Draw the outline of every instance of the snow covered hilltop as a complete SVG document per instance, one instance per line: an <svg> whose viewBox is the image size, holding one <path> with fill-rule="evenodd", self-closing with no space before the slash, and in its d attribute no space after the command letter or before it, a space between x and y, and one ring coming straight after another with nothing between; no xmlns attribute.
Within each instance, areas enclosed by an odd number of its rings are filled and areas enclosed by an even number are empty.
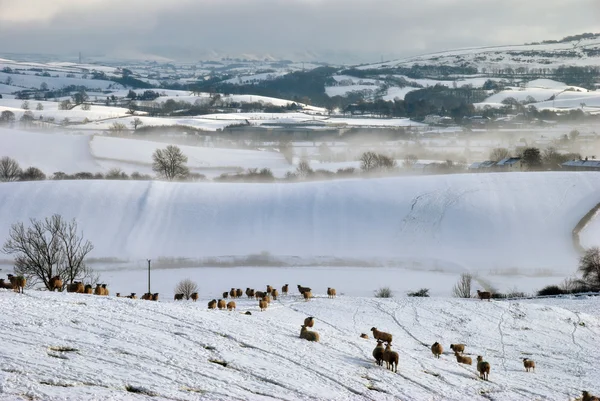
<svg viewBox="0 0 600 401"><path fill-rule="evenodd" d="M380 299L343 297L328 300L322 288L311 302L303 302L296 292L273 302L267 311L260 312L256 301L240 298L237 312L208 311L206 297L196 302L153 302L79 294L26 291L25 296L0 289L0 359L0 399L69 400L109 399L114 400L189 400L469 400L574 400L584 390L599 394L600 371L597 367L597 339L600 334L599 300L592 298L575 300L493 301L423 298ZM401 354L397 374L376 365L371 354L376 341L358 337L374 326L394 334L393 348ZM475 366L459 365L449 351L450 343L466 343L466 354L474 359L481 354L491 365L490 382L479 381ZM299 338L300 326L306 316L314 316L320 343L311 343ZM437 340L446 350L439 360L434 357L429 348ZM526 357L536 361L536 373L526 373L521 360ZM317 279L310 285L316 290Z"/></svg>
<svg viewBox="0 0 600 401"><path fill-rule="evenodd" d="M75 218L95 248L90 257L129 260L163 257L183 257L196 258L267 253L308 260L322 256L353 258L367 262L393 260L398 265L433 267L457 271L493 269L499 271L517 269L525 273L542 269L566 276L575 272L578 255L572 240L572 231L579 221L600 200L600 175L592 173L543 173L441 175L282 184L179 183L116 181L58 181L3 183L0 188L0 242L4 242L11 224L34 217L41 218L57 213L66 218ZM587 239L585 230L580 236L589 243L598 242L598 238Z"/></svg>

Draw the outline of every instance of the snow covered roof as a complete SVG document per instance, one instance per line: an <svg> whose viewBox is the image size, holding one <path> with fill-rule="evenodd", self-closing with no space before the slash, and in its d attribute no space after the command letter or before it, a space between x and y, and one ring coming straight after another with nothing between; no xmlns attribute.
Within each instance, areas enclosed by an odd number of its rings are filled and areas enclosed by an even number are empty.
<svg viewBox="0 0 600 401"><path fill-rule="evenodd" d="M520 161L522 159L517 157L512 157L510 158L506 158L499 161L496 165L501 166L505 166L512 165Z"/></svg>
<svg viewBox="0 0 600 401"><path fill-rule="evenodd" d="M594 160L596 159L592 160L574 160L568 161L562 164L562 166L575 167L579 167L596 168L600 169L600 160Z"/></svg>

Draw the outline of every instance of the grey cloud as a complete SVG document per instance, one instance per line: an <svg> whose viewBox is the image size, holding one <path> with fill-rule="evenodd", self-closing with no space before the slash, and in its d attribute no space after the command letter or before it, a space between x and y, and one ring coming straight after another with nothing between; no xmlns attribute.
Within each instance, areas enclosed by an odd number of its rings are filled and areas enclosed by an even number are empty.
<svg viewBox="0 0 600 401"><path fill-rule="evenodd" d="M29 1L0 0L0 41L4 52L83 53L112 55L133 52L137 54L153 54L182 59L199 59L212 52L224 55L258 54L302 60L315 55L325 60L354 62L378 60L381 55L387 59L455 48L488 45L515 44L531 41L559 38L568 35L597 30L597 17L600 13L598 0L580 0L569 2L561 0L299 0L132 0L125 2L114 0L47 1L31 0L28 9L37 11L29 19L23 16L24 9L13 4Z"/></svg>

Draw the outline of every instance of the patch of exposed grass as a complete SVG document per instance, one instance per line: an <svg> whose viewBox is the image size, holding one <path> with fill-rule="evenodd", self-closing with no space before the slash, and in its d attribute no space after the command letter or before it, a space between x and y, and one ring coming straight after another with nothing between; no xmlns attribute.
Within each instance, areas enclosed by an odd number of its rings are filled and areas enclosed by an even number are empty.
<svg viewBox="0 0 600 401"><path fill-rule="evenodd" d="M126 385L125 387L126 391L133 393L140 394L152 397L156 397L158 394L149 390L145 388L131 385Z"/></svg>
<svg viewBox="0 0 600 401"><path fill-rule="evenodd" d="M221 366L226 367L228 366L228 363L224 361L214 359L210 359L209 362L221 365Z"/></svg>
<svg viewBox="0 0 600 401"><path fill-rule="evenodd" d="M76 352L80 351L78 349L66 346L52 346L47 348L50 349L48 350L59 352Z"/></svg>

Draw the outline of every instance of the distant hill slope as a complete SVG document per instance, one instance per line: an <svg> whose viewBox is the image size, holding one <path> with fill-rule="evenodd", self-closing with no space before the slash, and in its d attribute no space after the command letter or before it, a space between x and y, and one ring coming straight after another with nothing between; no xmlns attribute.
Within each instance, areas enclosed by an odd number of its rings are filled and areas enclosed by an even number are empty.
<svg viewBox="0 0 600 401"><path fill-rule="evenodd" d="M410 67L415 64L428 65L468 66L480 69L485 68L489 70L511 68L515 69L520 67L529 68L554 68L565 65L582 66L600 66L600 35L584 38L575 37L554 43L527 44L519 45L497 46L479 47L451 50L426 54L380 63L371 64L360 67L361 69L403 67Z"/></svg>
<svg viewBox="0 0 600 401"><path fill-rule="evenodd" d="M284 184L245 184L84 181L9 183L0 184L0 242L4 241L12 223L57 213L77 218L86 235L95 245L93 256L138 260L150 257L194 257L256 254L265 251L275 255L291 255L307 259L323 255L368 260L392 259L411 266L434 267L454 271L486 269L521 269L528 272L547 271L568 275L574 272L578 258L571 240L571 232L577 223L600 200L600 173L552 173L548 172L447 175Z"/></svg>

